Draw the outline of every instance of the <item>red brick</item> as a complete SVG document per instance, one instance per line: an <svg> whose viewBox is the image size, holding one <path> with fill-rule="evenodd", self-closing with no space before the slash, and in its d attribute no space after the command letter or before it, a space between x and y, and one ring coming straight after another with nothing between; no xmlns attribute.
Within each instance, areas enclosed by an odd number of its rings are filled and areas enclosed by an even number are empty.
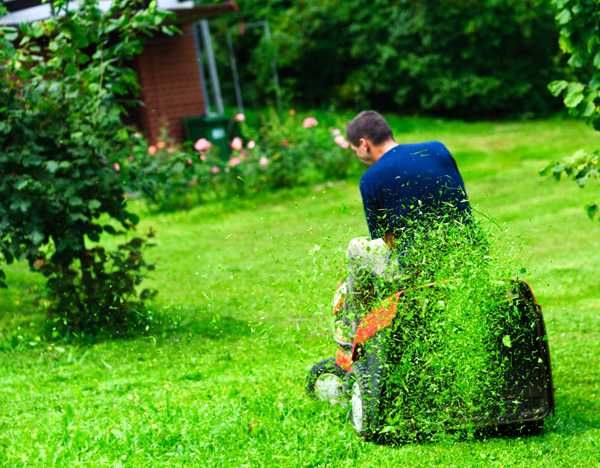
<svg viewBox="0 0 600 468"><path fill-rule="evenodd" d="M135 67L137 71L141 87L141 97L144 104L140 111L140 121L141 129L151 143L158 140L161 128L168 124L170 136L179 142L183 140L182 118L195 115L205 114L205 106L197 60L192 24L181 25L182 34L175 37L157 37L146 42L143 52L135 61Z"/></svg>

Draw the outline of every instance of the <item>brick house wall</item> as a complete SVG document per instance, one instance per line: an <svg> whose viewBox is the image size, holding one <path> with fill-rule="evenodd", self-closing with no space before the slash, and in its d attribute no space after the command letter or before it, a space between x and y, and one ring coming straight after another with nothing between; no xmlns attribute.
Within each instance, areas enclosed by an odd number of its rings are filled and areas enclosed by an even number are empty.
<svg viewBox="0 0 600 468"><path fill-rule="evenodd" d="M167 127L171 137L178 141L182 141L184 136L182 122L183 117L205 114L205 104L197 58L193 23L179 25L183 34L174 37L162 36L149 39L145 44L142 54L136 58L134 63L141 87L141 97L144 104L136 113L136 120L140 128L151 143L156 142L159 138L161 128Z"/></svg>

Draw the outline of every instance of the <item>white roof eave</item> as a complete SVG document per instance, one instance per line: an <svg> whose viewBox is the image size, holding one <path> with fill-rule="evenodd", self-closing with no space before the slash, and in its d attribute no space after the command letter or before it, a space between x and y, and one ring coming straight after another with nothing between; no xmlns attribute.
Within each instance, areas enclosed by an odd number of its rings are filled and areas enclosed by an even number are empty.
<svg viewBox="0 0 600 468"><path fill-rule="evenodd" d="M29 8L15 12L10 13L0 18L0 25L14 25L47 19L52 16L50 6L46 4ZM191 0L187 1L169 0L158 0L157 5L159 9L174 11L193 8L196 4ZM101 0L99 3L101 10L106 11L111 7L112 0ZM79 2L72 1L74 7Z"/></svg>

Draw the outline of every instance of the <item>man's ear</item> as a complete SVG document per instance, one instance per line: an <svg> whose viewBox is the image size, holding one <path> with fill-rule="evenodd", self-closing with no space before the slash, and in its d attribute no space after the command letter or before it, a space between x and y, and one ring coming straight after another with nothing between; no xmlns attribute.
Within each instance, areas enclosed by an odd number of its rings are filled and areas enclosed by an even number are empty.
<svg viewBox="0 0 600 468"><path fill-rule="evenodd" d="M364 146L367 152L368 152L370 148L370 144L368 139L364 138L360 138L359 143L359 147L360 147Z"/></svg>
<svg viewBox="0 0 600 468"><path fill-rule="evenodd" d="M363 138L361 138L361 143L362 145L364 141L364 145L366 153L370 155L371 153L372 145L369 139Z"/></svg>

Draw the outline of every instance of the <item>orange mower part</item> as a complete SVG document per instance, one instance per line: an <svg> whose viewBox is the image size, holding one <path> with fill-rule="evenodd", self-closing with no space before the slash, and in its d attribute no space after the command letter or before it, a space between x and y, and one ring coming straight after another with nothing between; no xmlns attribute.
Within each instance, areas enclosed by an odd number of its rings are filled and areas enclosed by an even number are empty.
<svg viewBox="0 0 600 468"><path fill-rule="evenodd" d="M376 335L381 330L390 326L397 313L398 304L401 296L403 295L403 291L399 291L384 300L382 305L374 308L359 322L352 345L350 352L346 352L342 349L338 349L336 353L336 364L343 369L349 372L352 370L352 363L356 360L357 356L358 347L365 344L368 340Z"/></svg>

